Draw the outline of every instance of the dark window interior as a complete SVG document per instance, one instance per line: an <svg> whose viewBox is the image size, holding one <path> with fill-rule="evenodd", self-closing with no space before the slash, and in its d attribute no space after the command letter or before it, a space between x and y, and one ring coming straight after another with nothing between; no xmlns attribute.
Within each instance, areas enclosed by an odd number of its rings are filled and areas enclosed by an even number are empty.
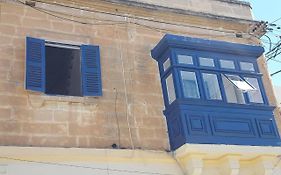
<svg viewBox="0 0 281 175"><path fill-rule="evenodd" d="M81 83L80 53L80 49L65 48L49 46L46 46L46 94L62 95L77 96L82 96Z"/></svg>

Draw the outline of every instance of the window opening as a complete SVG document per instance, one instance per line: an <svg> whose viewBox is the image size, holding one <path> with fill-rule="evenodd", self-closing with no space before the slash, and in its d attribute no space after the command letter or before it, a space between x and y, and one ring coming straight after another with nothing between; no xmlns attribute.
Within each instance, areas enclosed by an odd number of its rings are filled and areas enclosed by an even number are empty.
<svg viewBox="0 0 281 175"><path fill-rule="evenodd" d="M251 84L244 80L240 77L236 75L233 75L223 74L230 82L234 84L236 88L245 92L249 91L256 90L254 86L251 85Z"/></svg>
<svg viewBox="0 0 281 175"><path fill-rule="evenodd" d="M49 44L45 46L46 52L46 94L63 95L78 96L82 96L81 79L81 68L80 49L77 49L77 47L72 47L65 45L66 46L60 45Z"/></svg>

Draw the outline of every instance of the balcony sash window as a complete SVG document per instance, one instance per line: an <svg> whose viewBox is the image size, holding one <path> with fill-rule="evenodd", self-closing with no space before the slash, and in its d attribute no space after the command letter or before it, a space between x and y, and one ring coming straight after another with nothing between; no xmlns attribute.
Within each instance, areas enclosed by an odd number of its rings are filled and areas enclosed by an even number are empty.
<svg viewBox="0 0 281 175"><path fill-rule="evenodd" d="M174 86L173 77L171 73L166 79L166 85L168 97L169 104L171 104L176 98L176 96Z"/></svg>
<svg viewBox="0 0 281 175"><path fill-rule="evenodd" d="M220 64L221 68L228 69L235 69L235 65L233 60L225 60L221 59L220 62Z"/></svg>
<svg viewBox="0 0 281 175"><path fill-rule="evenodd" d="M193 64L193 60L192 56L186 55L178 55L177 57L179 65L180 64L194 65Z"/></svg>
<svg viewBox="0 0 281 175"><path fill-rule="evenodd" d="M242 90L238 89L234 84L229 81L226 76L222 76L223 84L226 96L226 99L228 103L232 103L245 104L245 101L244 96Z"/></svg>
<svg viewBox="0 0 281 175"><path fill-rule="evenodd" d="M248 82L244 80L240 77L236 75L230 75L224 74L224 75L230 82L234 84L235 87L242 91L248 91L255 90L255 87L253 86Z"/></svg>
<svg viewBox="0 0 281 175"><path fill-rule="evenodd" d="M206 96L207 99L220 100L222 99L220 88L218 81L217 75L216 74L204 73L203 72L202 76L204 84Z"/></svg>
<svg viewBox="0 0 281 175"><path fill-rule="evenodd" d="M200 94L199 92L197 80L195 72L183 71L181 71L181 81L182 81L184 97L189 98L200 98Z"/></svg>
<svg viewBox="0 0 281 175"><path fill-rule="evenodd" d="M165 62L163 64L164 71L166 71L171 65L170 59L168 57Z"/></svg>
<svg viewBox="0 0 281 175"><path fill-rule="evenodd" d="M211 58L209 58L199 57L199 62L200 66L211 67L215 67L215 64L213 59Z"/></svg>
<svg viewBox="0 0 281 175"><path fill-rule="evenodd" d="M244 79L250 83L256 88L254 89L256 90L247 92L249 99L250 102L253 103L264 103L260 90L259 84L257 78L245 77L246 78Z"/></svg>
<svg viewBox="0 0 281 175"><path fill-rule="evenodd" d="M241 70L246 71L255 72L254 64L249 62L240 62L240 66Z"/></svg>

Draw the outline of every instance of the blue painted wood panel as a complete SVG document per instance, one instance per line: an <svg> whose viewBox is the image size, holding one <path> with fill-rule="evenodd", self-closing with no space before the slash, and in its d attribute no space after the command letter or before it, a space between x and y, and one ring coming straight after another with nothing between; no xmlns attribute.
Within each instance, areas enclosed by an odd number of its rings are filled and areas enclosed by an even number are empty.
<svg viewBox="0 0 281 175"><path fill-rule="evenodd" d="M176 100L174 104L164 111L168 127L171 149L174 150L186 143L224 144L244 145L269 146L277 146L281 145L280 138L276 126L271 108L269 107L263 111L249 108L247 109L242 109L238 107L235 108L231 106L227 107L205 106L190 104L186 104Z"/></svg>

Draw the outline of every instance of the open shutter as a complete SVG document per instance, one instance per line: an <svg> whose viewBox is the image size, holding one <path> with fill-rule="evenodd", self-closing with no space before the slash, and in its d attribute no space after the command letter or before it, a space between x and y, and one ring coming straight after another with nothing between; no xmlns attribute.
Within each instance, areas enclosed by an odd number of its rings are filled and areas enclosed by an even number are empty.
<svg viewBox="0 0 281 175"><path fill-rule="evenodd" d="M82 55L82 75L83 95L86 96L102 96L102 87L101 76L100 59L99 46L87 45L82 45L81 47Z"/></svg>
<svg viewBox="0 0 281 175"><path fill-rule="evenodd" d="M35 91L44 92L45 92L45 41L40 39L28 37L26 39L26 89Z"/></svg>

